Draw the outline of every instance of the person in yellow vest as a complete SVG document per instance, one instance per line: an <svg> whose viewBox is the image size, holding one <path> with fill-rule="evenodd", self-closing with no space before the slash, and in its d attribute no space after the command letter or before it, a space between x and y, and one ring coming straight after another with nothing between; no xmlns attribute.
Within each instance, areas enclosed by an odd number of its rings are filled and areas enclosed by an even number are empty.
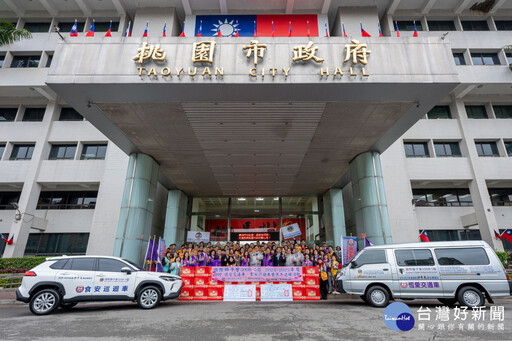
<svg viewBox="0 0 512 341"><path fill-rule="evenodd" d="M337 289L336 280L336 275L338 271L339 263L336 258L335 254L332 254L331 261L332 259L331 266L331 271L332 277L329 279L332 281L331 286L333 289L332 294L339 295L340 293L335 289Z"/></svg>

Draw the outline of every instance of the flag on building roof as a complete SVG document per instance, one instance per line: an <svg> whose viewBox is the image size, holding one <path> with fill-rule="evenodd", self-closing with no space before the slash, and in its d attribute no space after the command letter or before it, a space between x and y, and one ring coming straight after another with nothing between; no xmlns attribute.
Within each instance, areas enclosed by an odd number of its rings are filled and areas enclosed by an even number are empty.
<svg viewBox="0 0 512 341"><path fill-rule="evenodd" d="M418 33L415 21L413 21L414 26L414 30L413 37L418 37Z"/></svg>
<svg viewBox="0 0 512 341"><path fill-rule="evenodd" d="M291 21L289 21L289 30L288 37L291 37L292 35L292 30Z"/></svg>
<svg viewBox="0 0 512 341"><path fill-rule="evenodd" d="M307 37L310 37L310 32L309 19L307 22Z"/></svg>
<svg viewBox="0 0 512 341"><path fill-rule="evenodd" d="M346 33L344 24L342 24L343 37L347 37L347 34Z"/></svg>
<svg viewBox="0 0 512 341"><path fill-rule="evenodd" d="M143 35L143 37L148 37L148 26L149 22L147 21L145 29Z"/></svg>
<svg viewBox="0 0 512 341"><path fill-rule="evenodd" d="M70 32L70 36L78 36L77 25L77 19L75 19L75 21L72 27Z"/></svg>
<svg viewBox="0 0 512 341"><path fill-rule="evenodd" d="M502 238L500 234L495 230L494 231L494 235L496 239L502 240Z"/></svg>
<svg viewBox="0 0 512 341"><path fill-rule="evenodd" d="M95 31L95 20L93 19L90 29L86 35L86 37L94 37Z"/></svg>
<svg viewBox="0 0 512 341"><path fill-rule="evenodd" d="M109 28L105 35L105 37L111 37L112 21L111 19L110 21Z"/></svg>
<svg viewBox="0 0 512 341"><path fill-rule="evenodd" d="M395 21L396 30L397 34L397 37L400 37L400 32L398 26L397 21Z"/></svg>
<svg viewBox="0 0 512 341"><path fill-rule="evenodd" d="M425 230L423 230L420 234L419 236L421 240L421 241L425 242L429 242L430 241Z"/></svg>
<svg viewBox="0 0 512 341"><path fill-rule="evenodd" d="M324 23L325 25L325 37L329 37L328 29L327 24L328 23Z"/></svg>
<svg viewBox="0 0 512 341"><path fill-rule="evenodd" d="M130 37L131 35L130 31L131 21L129 21L126 31L124 36L126 37Z"/></svg>
<svg viewBox="0 0 512 341"><path fill-rule="evenodd" d="M366 236L364 236L364 247L371 246L373 246L373 242L372 244Z"/></svg>
<svg viewBox="0 0 512 341"><path fill-rule="evenodd" d="M181 37L185 37L185 31L186 19L183 24L183 29L180 35L178 36Z"/></svg>
<svg viewBox="0 0 512 341"><path fill-rule="evenodd" d="M163 28L163 37L166 37L166 21Z"/></svg>
<svg viewBox="0 0 512 341"><path fill-rule="evenodd" d="M12 245L14 241L14 235L7 241L7 245Z"/></svg>
<svg viewBox="0 0 512 341"><path fill-rule="evenodd" d="M201 20L199 25L199 29L197 31L197 37L202 37L202 20Z"/></svg>
<svg viewBox="0 0 512 341"><path fill-rule="evenodd" d="M371 37L371 35L363 29L362 23L360 23L361 31L362 38L363 37Z"/></svg>
<svg viewBox="0 0 512 341"><path fill-rule="evenodd" d="M503 241L503 238L509 242L512 243L512 230L508 229L506 229L501 235Z"/></svg>
<svg viewBox="0 0 512 341"><path fill-rule="evenodd" d="M380 23L378 23L379 35L379 37L383 37L382 31L381 30Z"/></svg>

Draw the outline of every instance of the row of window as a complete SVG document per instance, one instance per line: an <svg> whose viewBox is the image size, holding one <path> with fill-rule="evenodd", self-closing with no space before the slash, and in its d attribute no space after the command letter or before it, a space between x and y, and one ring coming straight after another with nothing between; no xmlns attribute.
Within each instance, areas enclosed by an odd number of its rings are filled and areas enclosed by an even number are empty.
<svg viewBox="0 0 512 341"><path fill-rule="evenodd" d="M98 193L97 191L41 191L36 209L94 209L96 204ZM13 203L18 203L21 193L20 191L14 191L12 192L0 192L0 210L13 210L14 206Z"/></svg>
<svg viewBox="0 0 512 341"><path fill-rule="evenodd" d="M472 60L472 65L501 65L501 63L497 52L470 52L471 62ZM456 65L467 65L465 56L463 52L454 52L453 57ZM512 64L512 53L507 52L505 53L508 65Z"/></svg>
<svg viewBox="0 0 512 341"><path fill-rule="evenodd" d="M485 105L466 105L465 108L466 114L469 119L487 119L493 117L493 116L498 119L512 119L512 105L491 105L492 110L489 114ZM427 114L427 119L451 119L452 116L449 105L439 105L431 109Z"/></svg>
<svg viewBox="0 0 512 341"><path fill-rule="evenodd" d="M16 52L17 54L13 54L10 66L12 68L38 68L40 65L42 57L41 53L37 54L18 54L22 52ZM43 67L50 68L53 58L53 52L44 52L46 61ZM0 68L4 66L5 58L6 60L6 55L0 55Z"/></svg>
<svg viewBox="0 0 512 341"><path fill-rule="evenodd" d="M27 244L25 250L25 256L35 256L69 255L76 255L85 254L89 237L89 233L31 233L28 238Z"/></svg>
<svg viewBox="0 0 512 341"><path fill-rule="evenodd" d="M74 160L75 158L77 147L77 143L71 144L52 144L51 147L48 159L51 160ZM106 155L107 145L105 142L100 144L83 144L80 156L80 160L104 160ZM13 144L11 153L8 160L31 160L35 148L35 144ZM2 158L7 144L0 143L0 161Z"/></svg>
<svg viewBox="0 0 512 341"><path fill-rule="evenodd" d="M459 144L458 142L444 142L434 142L434 151L436 157L460 157L462 156ZM427 142L404 142L404 148L406 157L422 157L420 158L430 157L430 154ZM500 155L496 141L475 141L475 146L479 157L500 157ZM512 141L504 141L505 149L508 156L512 156Z"/></svg>
<svg viewBox="0 0 512 341"><path fill-rule="evenodd" d="M460 189L454 189L445 188L441 189L412 189L413 197L413 202L415 206L444 207L450 207L473 206L472 198L468 188ZM492 206L512 206L512 188L488 188L488 192L491 200Z"/></svg>
<svg viewBox="0 0 512 341"><path fill-rule="evenodd" d="M15 121L17 116L22 114L21 121L38 122L44 121L43 120L46 109L45 107L30 107L23 110L19 108L0 108L0 122L10 122ZM62 108L59 117L58 121L81 121L84 119L75 109L71 108Z"/></svg>
<svg viewBox="0 0 512 341"><path fill-rule="evenodd" d="M457 31L456 25L454 20L427 20L428 31ZM490 31L489 23L485 20L461 20L461 26L463 31ZM415 21L411 20L397 20L396 22L400 31L414 31L416 24L416 29L419 31L426 31L423 26L421 19ZM512 31L512 20L494 20L494 22L498 31Z"/></svg>

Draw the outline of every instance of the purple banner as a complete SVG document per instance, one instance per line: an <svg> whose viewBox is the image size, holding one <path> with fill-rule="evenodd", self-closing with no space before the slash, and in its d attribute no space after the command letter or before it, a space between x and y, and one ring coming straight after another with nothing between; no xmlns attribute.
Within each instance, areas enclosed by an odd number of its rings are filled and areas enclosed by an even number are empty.
<svg viewBox="0 0 512 341"><path fill-rule="evenodd" d="M302 268L300 267L212 267L212 279L217 281L226 282L292 282L303 281Z"/></svg>

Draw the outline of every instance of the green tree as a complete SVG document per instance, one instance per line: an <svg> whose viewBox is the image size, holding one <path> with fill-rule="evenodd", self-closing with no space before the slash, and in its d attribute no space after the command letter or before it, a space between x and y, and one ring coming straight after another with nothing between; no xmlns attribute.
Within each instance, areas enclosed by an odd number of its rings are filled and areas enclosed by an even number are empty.
<svg viewBox="0 0 512 341"><path fill-rule="evenodd" d="M28 30L24 29L17 29L13 24L9 22L4 19L0 19L0 46L8 45L13 43L22 39L30 39L32 36Z"/></svg>

